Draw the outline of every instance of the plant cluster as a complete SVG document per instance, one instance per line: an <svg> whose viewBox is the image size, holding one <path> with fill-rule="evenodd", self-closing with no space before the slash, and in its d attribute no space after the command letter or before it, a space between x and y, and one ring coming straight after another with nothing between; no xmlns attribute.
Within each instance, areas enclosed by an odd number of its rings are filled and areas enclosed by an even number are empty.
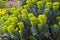
<svg viewBox="0 0 60 40"><path fill-rule="evenodd" d="M55 40L59 39L59 34L60 36L59 32L60 34L60 2L52 2L49 0L45 1L47 0L21 0L22 4L21 3L22 8L17 8L13 7L8 9L0 9L0 25L1 29L3 32L3 37L9 38L7 39L9 40Z"/></svg>

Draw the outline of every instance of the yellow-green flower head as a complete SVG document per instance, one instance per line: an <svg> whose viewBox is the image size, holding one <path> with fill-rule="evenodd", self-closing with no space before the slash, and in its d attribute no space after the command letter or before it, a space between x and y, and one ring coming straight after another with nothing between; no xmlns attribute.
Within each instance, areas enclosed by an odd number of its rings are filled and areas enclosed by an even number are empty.
<svg viewBox="0 0 60 40"><path fill-rule="evenodd" d="M5 15L6 14L6 10L4 9L0 9L0 16Z"/></svg>
<svg viewBox="0 0 60 40"><path fill-rule="evenodd" d="M2 12L3 10L6 14L6 9L2 9Z"/></svg>
<svg viewBox="0 0 60 40"><path fill-rule="evenodd" d="M9 21L11 20L8 20L3 23L7 26L9 26L11 22Z"/></svg>
<svg viewBox="0 0 60 40"><path fill-rule="evenodd" d="M21 8L17 8L18 12L22 11L21 10Z"/></svg>
<svg viewBox="0 0 60 40"><path fill-rule="evenodd" d="M39 23L38 22L38 27L40 31L42 29L44 25L43 25Z"/></svg>
<svg viewBox="0 0 60 40"><path fill-rule="evenodd" d="M22 17L21 16L19 13L18 18L18 19Z"/></svg>
<svg viewBox="0 0 60 40"><path fill-rule="evenodd" d="M57 15L56 20L60 20L60 16L58 16Z"/></svg>
<svg viewBox="0 0 60 40"><path fill-rule="evenodd" d="M45 25L47 21L47 19L46 15L40 15L39 14L38 19L41 25Z"/></svg>
<svg viewBox="0 0 60 40"><path fill-rule="evenodd" d="M15 26L17 24L13 22L9 24Z"/></svg>
<svg viewBox="0 0 60 40"><path fill-rule="evenodd" d="M52 4L51 2L47 2L46 4L46 8L51 8Z"/></svg>
<svg viewBox="0 0 60 40"><path fill-rule="evenodd" d="M17 33L19 29L18 28L17 26L15 30Z"/></svg>
<svg viewBox="0 0 60 40"><path fill-rule="evenodd" d="M30 20L32 26L36 26L37 24L37 18L35 17L31 17Z"/></svg>
<svg viewBox="0 0 60 40"><path fill-rule="evenodd" d="M15 33L15 29L12 24L11 26L10 24L10 27L9 25L7 29L9 33Z"/></svg>
<svg viewBox="0 0 60 40"><path fill-rule="evenodd" d="M27 0L26 2L29 7L32 7L32 1L31 0Z"/></svg>
<svg viewBox="0 0 60 40"><path fill-rule="evenodd" d="M59 2L54 2L53 5L53 9L55 10L59 9Z"/></svg>
<svg viewBox="0 0 60 40"><path fill-rule="evenodd" d="M9 18L16 17L19 15L13 14L12 15L11 14Z"/></svg>
<svg viewBox="0 0 60 40"><path fill-rule="evenodd" d="M54 24L53 27L54 29L58 29L58 25L56 24Z"/></svg>
<svg viewBox="0 0 60 40"><path fill-rule="evenodd" d="M18 18L16 17L11 17L8 19L11 23L14 22L12 23L17 23L18 22Z"/></svg>
<svg viewBox="0 0 60 40"><path fill-rule="evenodd" d="M46 1L47 0L42 0L45 5Z"/></svg>
<svg viewBox="0 0 60 40"><path fill-rule="evenodd" d="M24 23L23 22L19 22L18 25L21 31L22 30L24 29Z"/></svg>
<svg viewBox="0 0 60 40"><path fill-rule="evenodd" d="M46 2L51 2L51 0L46 0Z"/></svg>
<svg viewBox="0 0 60 40"><path fill-rule="evenodd" d="M21 13L28 13L27 9L22 9Z"/></svg>
<svg viewBox="0 0 60 40"><path fill-rule="evenodd" d="M1 13L1 8L0 11Z"/></svg>
<svg viewBox="0 0 60 40"><path fill-rule="evenodd" d="M14 7L12 7L11 10L14 11L17 9Z"/></svg>
<svg viewBox="0 0 60 40"><path fill-rule="evenodd" d="M28 20L28 15L24 13L23 12L22 17L24 20Z"/></svg>
<svg viewBox="0 0 60 40"><path fill-rule="evenodd" d="M27 9L28 11L29 7L28 5L24 5L24 9Z"/></svg>
<svg viewBox="0 0 60 40"><path fill-rule="evenodd" d="M59 27L60 26L60 22L58 22Z"/></svg>
<svg viewBox="0 0 60 40"><path fill-rule="evenodd" d="M3 32L7 32L7 26L3 26L2 28Z"/></svg>
<svg viewBox="0 0 60 40"><path fill-rule="evenodd" d="M38 0L32 0L32 3L35 4L36 4Z"/></svg>
<svg viewBox="0 0 60 40"><path fill-rule="evenodd" d="M34 14L33 13L29 13L28 15L29 19L32 17L34 17Z"/></svg>
<svg viewBox="0 0 60 40"><path fill-rule="evenodd" d="M14 23L17 23L18 22L18 18L16 17L11 17L9 20Z"/></svg>
<svg viewBox="0 0 60 40"><path fill-rule="evenodd" d="M50 8L46 8L45 11L47 14L50 10Z"/></svg>
<svg viewBox="0 0 60 40"><path fill-rule="evenodd" d="M13 9L12 7L10 11L13 13L16 9L14 6Z"/></svg>
<svg viewBox="0 0 60 40"><path fill-rule="evenodd" d="M14 14L19 14L19 10L18 9L14 11Z"/></svg>
<svg viewBox="0 0 60 40"><path fill-rule="evenodd" d="M44 5L43 2L44 1L38 1L37 3L37 7L40 9L42 9Z"/></svg>
<svg viewBox="0 0 60 40"><path fill-rule="evenodd" d="M14 16L18 16L18 14L20 14L18 10L15 10L13 13Z"/></svg>
<svg viewBox="0 0 60 40"><path fill-rule="evenodd" d="M21 30L19 30L19 33L22 34L24 32Z"/></svg>
<svg viewBox="0 0 60 40"><path fill-rule="evenodd" d="M31 1L31 0L27 0L26 3L32 2Z"/></svg>
<svg viewBox="0 0 60 40"><path fill-rule="evenodd" d="M1 19L3 20L7 20L9 17L9 15L5 14L7 15L2 16Z"/></svg>

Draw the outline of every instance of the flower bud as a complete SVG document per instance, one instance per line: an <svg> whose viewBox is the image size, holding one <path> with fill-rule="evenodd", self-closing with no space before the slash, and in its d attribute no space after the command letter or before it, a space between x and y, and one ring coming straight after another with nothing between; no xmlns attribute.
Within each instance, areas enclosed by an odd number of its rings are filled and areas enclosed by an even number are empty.
<svg viewBox="0 0 60 40"><path fill-rule="evenodd" d="M54 2L53 5L53 10L58 10L59 8L59 2Z"/></svg>
<svg viewBox="0 0 60 40"><path fill-rule="evenodd" d="M28 15L24 13L22 15L22 19L24 20L28 20Z"/></svg>
<svg viewBox="0 0 60 40"><path fill-rule="evenodd" d="M13 25L10 25L10 27L9 25L7 29L9 33L15 33L15 29L14 29Z"/></svg>
<svg viewBox="0 0 60 40"><path fill-rule="evenodd" d="M31 0L27 0L26 2L29 7L31 8L32 6L32 1Z"/></svg>
<svg viewBox="0 0 60 40"><path fill-rule="evenodd" d="M41 25L45 25L47 21L47 19L46 15L40 15L39 14L38 19Z"/></svg>
<svg viewBox="0 0 60 40"><path fill-rule="evenodd" d="M29 12L25 9L22 9L21 13L27 13Z"/></svg>
<svg viewBox="0 0 60 40"><path fill-rule="evenodd" d="M32 17L34 17L33 13L29 13L28 15L29 19Z"/></svg>
<svg viewBox="0 0 60 40"><path fill-rule="evenodd" d="M46 4L46 8L51 8L52 4L51 2L47 2Z"/></svg>
<svg viewBox="0 0 60 40"><path fill-rule="evenodd" d="M23 22L19 22L18 25L21 31L22 30L24 29L24 25Z"/></svg>
<svg viewBox="0 0 60 40"><path fill-rule="evenodd" d="M38 1L37 3L37 7L40 9L44 9L43 8L44 5L42 1Z"/></svg>
<svg viewBox="0 0 60 40"><path fill-rule="evenodd" d="M32 26L36 26L37 24L37 18L35 17L31 17L30 20Z"/></svg>
<svg viewBox="0 0 60 40"><path fill-rule="evenodd" d="M45 11L47 13L51 10L48 8L46 8Z"/></svg>
<svg viewBox="0 0 60 40"><path fill-rule="evenodd" d="M58 29L58 25L54 24L53 27L54 29Z"/></svg>

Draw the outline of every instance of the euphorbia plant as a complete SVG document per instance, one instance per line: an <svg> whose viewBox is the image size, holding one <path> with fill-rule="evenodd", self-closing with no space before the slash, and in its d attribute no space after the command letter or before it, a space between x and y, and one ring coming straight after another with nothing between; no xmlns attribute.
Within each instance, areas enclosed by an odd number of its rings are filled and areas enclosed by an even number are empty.
<svg viewBox="0 0 60 40"><path fill-rule="evenodd" d="M21 4L22 8L13 7L8 9L0 9L0 26L4 28L2 28L3 30L3 32L7 33L9 38L12 38L9 40L36 40L34 39L39 40L57 40L54 38L57 38L56 34L57 35L58 35L60 28L60 17L59 12L60 14L59 5L60 5L59 2L52 2L49 0L21 0L22 4L22 6Z"/></svg>

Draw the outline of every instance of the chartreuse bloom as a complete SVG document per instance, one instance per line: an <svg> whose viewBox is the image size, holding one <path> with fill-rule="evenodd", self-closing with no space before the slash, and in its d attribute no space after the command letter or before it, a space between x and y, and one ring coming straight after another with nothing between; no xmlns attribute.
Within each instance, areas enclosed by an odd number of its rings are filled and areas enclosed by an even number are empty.
<svg viewBox="0 0 60 40"><path fill-rule="evenodd" d="M6 14L0 18L5 21L10 17L8 16L10 15Z"/></svg>
<svg viewBox="0 0 60 40"><path fill-rule="evenodd" d="M46 24L47 20L47 19L46 15L42 15L44 14L38 16L38 18L39 23L38 24L38 28L41 30L44 25Z"/></svg>
<svg viewBox="0 0 60 40"><path fill-rule="evenodd" d="M23 9L22 8L21 13L28 13L27 9Z"/></svg>
<svg viewBox="0 0 60 40"><path fill-rule="evenodd" d="M46 15L42 15L44 14L40 15L39 14L38 19L39 21L41 26L45 25L47 21L47 19Z"/></svg>
<svg viewBox="0 0 60 40"><path fill-rule="evenodd" d="M51 0L42 0L44 4L48 2L51 2Z"/></svg>
<svg viewBox="0 0 60 40"><path fill-rule="evenodd" d="M16 17L16 14L12 14L12 16L11 14L9 18Z"/></svg>
<svg viewBox="0 0 60 40"><path fill-rule="evenodd" d="M15 6L14 8L13 6L10 10L12 13L16 10Z"/></svg>
<svg viewBox="0 0 60 40"><path fill-rule="evenodd" d="M28 20L28 15L26 13L22 13L22 19L24 20Z"/></svg>
<svg viewBox="0 0 60 40"><path fill-rule="evenodd" d="M26 2L30 9L32 6L32 1L31 0L27 0Z"/></svg>
<svg viewBox="0 0 60 40"><path fill-rule="evenodd" d="M36 4L38 0L32 0L32 4Z"/></svg>
<svg viewBox="0 0 60 40"><path fill-rule="evenodd" d="M11 13L15 16L18 16L20 14L21 10L21 8L17 8L17 10L14 6L12 9L11 7L11 11L10 9Z"/></svg>
<svg viewBox="0 0 60 40"><path fill-rule="evenodd" d="M60 16L57 16L56 19L58 22L59 27L60 25Z"/></svg>
<svg viewBox="0 0 60 40"><path fill-rule="evenodd" d="M4 9L0 9L0 16L2 16L6 14L6 10Z"/></svg>
<svg viewBox="0 0 60 40"><path fill-rule="evenodd" d="M20 13L21 15L21 8L16 8L18 9L13 9L15 10L11 9L12 15L17 17Z"/></svg>
<svg viewBox="0 0 60 40"><path fill-rule="evenodd" d="M12 25L15 27L16 25L16 23L12 22L12 23L9 24Z"/></svg>
<svg viewBox="0 0 60 40"><path fill-rule="evenodd" d="M49 12L52 6L52 2L46 2L46 6L45 11L47 14Z"/></svg>
<svg viewBox="0 0 60 40"><path fill-rule="evenodd" d="M29 20L31 17L34 17L34 14L33 13L29 13L28 16Z"/></svg>
<svg viewBox="0 0 60 40"><path fill-rule="evenodd" d="M19 33L22 34L22 30L19 30Z"/></svg>
<svg viewBox="0 0 60 40"><path fill-rule="evenodd" d="M19 22L18 25L20 30L19 31L20 34L23 33L24 29L24 23L23 22Z"/></svg>
<svg viewBox="0 0 60 40"><path fill-rule="evenodd" d="M3 23L7 26L9 26L11 22L10 21L9 19Z"/></svg>
<svg viewBox="0 0 60 40"><path fill-rule="evenodd" d="M21 18L21 16L19 13L17 17L19 18L17 19Z"/></svg>
<svg viewBox="0 0 60 40"><path fill-rule="evenodd" d="M58 10L59 8L59 2L54 2L52 7L53 9L54 10Z"/></svg>
<svg viewBox="0 0 60 40"><path fill-rule="evenodd" d="M22 30L24 29L24 23L23 22L19 22L18 25L21 31Z"/></svg>
<svg viewBox="0 0 60 40"><path fill-rule="evenodd" d="M37 25L37 18L35 17L31 17L30 19L31 25L36 27Z"/></svg>
<svg viewBox="0 0 60 40"><path fill-rule="evenodd" d="M51 0L46 0L46 2L51 2Z"/></svg>
<svg viewBox="0 0 60 40"><path fill-rule="evenodd" d="M19 28L18 30L18 27L16 27L15 32L18 32Z"/></svg>
<svg viewBox="0 0 60 40"><path fill-rule="evenodd" d="M18 10L15 10L13 13L13 15L18 16L20 14Z"/></svg>
<svg viewBox="0 0 60 40"><path fill-rule="evenodd" d="M26 13L28 13L27 9L22 9L21 14L22 12L22 19L24 20L28 20L28 14Z"/></svg>
<svg viewBox="0 0 60 40"><path fill-rule="evenodd" d="M21 8L17 8L18 12L21 12L22 9Z"/></svg>
<svg viewBox="0 0 60 40"><path fill-rule="evenodd" d="M13 25L9 25L7 28L7 31L12 34L16 33L15 32L15 29Z"/></svg>
<svg viewBox="0 0 60 40"><path fill-rule="evenodd" d="M4 22L5 25L9 26L10 24L15 25L17 22L18 24L18 18L16 17L9 17L7 21Z"/></svg>
<svg viewBox="0 0 60 40"><path fill-rule="evenodd" d="M13 22L14 23L18 23L18 18L16 17L10 17L9 19L11 23Z"/></svg>
<svg viewBox="0 0 60 40"><path fill-rule="evenodd" d="M50 8L45 8L45 12L48 13L50 10Z"/></svg>
<svg viewBox="0 0 60 40"><path fill-rule="evenodd" d="M54 29L58 29L60 27L56 24L54 24L53 27Z"/></svg>
<svg viewBox="0 0 60 40"><path fill-rule="evenodd" d="M58 16L57 15L56 20L60 21L60 16Z"/></svg>
<svg viewBox="0 0 60 40"><path fill-rule="evenodd" d="M0 24L1 22L3 24L9 17L9 15L3 15L5 16L1 16L0 20Z"/></svg>
<svg viewBox="0 0 60 40"><path fill-rule="evenodd" d="M26 4L25 6L24 4L24 9L25 9L29 10L29 6Z"/></svg>
<svg viewBox="0 0 60 40"><path fill-rule="evenodd" d="M43 2L44 1L38 1L37 3L37 7L41 10L42 10L44 5Z"/></svg>
<svg viewBox="0 0 60 40"><path fill-rule="evenodd" d="M46 8L51 8L52 6L52 2L46 2Z"/></svg>
<svg viewBox="0 0 60 40"><path fill-rule="evenodd" d="M60 26L60 22L58 22L59 27Z"/></svg>
<svg viewBox="0 0 60 40"><path fill-rule="evenodd" d="M2 27L3 32L7 32L7 26L6 25Z"/></svg>
<svg viewBox="0 0 60 40"><path fill-rule="evenodd" d="M45 5L46 1L47 0L42 0Z"/></svg>

